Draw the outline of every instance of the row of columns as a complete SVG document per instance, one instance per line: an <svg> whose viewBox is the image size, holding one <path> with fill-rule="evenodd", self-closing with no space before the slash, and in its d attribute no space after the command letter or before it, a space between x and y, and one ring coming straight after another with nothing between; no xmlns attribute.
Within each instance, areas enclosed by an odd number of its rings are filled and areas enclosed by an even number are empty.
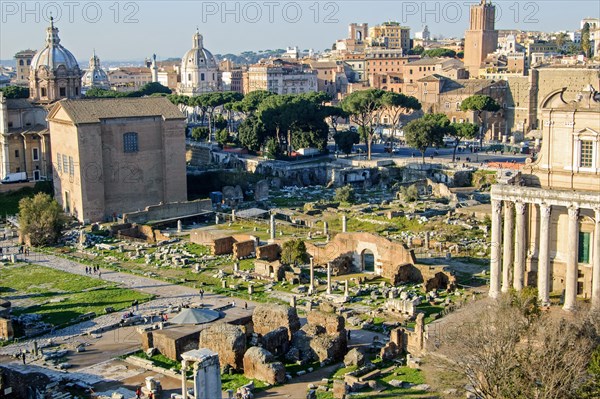
<svg viewBox="0 0 600 399"><path fill-rule="evenodd" d="M524 286L524 279L526 267L527 242L526 231L527 203L520 201L513 202L508 201L492 200L492 217L490 275L490 297L495 298L502 292L508 292L511 286L516 290L522 290ZM571 311L575 309L577 296L578 270L579 210L578 206L570 206L568 210L567 245L567 253L565 277L565 293L563 309ZM550 244L550 223L553 206L543 203L539 205L540 213L539 243L537 281L538 299L544 305L550 305ZM593 258L592 281L592 304L594 308L600 309L600 207L595 212L594 245L592 250ZM504 213L504 228L502 232L502 213Z"/></svg>

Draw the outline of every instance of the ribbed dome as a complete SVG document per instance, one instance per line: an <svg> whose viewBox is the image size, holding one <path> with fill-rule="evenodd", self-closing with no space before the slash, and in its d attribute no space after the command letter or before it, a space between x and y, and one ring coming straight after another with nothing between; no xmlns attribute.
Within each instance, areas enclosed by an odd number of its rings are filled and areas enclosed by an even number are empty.
<svg viewBox="0 0 600 399"><path fill-rule="evenodd" d="M58 35L58 28L55 28L53 22L53 18L51 18L51 26L47 28L46 44L44 48L36 53L31 62L31 68L36 71L39 67L46 66L50 71L55 71L62 65L68 70L79 69L79 66L75 58L72 53L60 44L60 39Z"/></svg>
<svg viewBox="0 0 600 399"><path fill-rule="evenodd" d="M102 88L106 89L110 87L109 79L105 71L101 68L99 59L94 52L93 56L90 59L89 69L85 73L82 79L84 87L95 87Z"/></svg>
<svg viewBox="0 0 600 399"><path fill-rule="evenodd" d="M186 53L182 59L184 68L212 69L217 68L217 64L214 57L211 52L203 47L203 38L201 34L197 31L193 37L193 48Z"/></svg>

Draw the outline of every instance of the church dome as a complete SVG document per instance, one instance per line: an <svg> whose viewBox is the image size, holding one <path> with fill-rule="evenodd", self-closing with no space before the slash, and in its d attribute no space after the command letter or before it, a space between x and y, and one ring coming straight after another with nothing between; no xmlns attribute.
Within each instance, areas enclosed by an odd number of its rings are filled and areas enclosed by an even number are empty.
<svg viewBox="0 0 600 399"><path fill-rule="evenodd" d="M51 71L56 71L60 66L64 66L68 70L79 69L79 66L75 58L72 53L60 44L60 39L58 35L58 28L55 27L51 16L51 26L47 28L46 43L45 47L36 53L31 62L31 67L34 71L41 67L45 67Z"/></svg>
<svg viewBox="0 0 600 399"><path fill-rule="evenodd" d="M90 59L89 69L85 73L82 79L83 86L89 88L95 87L103 89L108 89L110 86L108 76L105 71L101 68L99 59L94 52L93 56Z"/></svg>
<svg viewBox="0 0 600 399"><path fill-rule="evenodd" d="M187 69L202 69L200 70L217 69L217 64L215 59L210 51L203 47L203 36L197 31L193 37L193 48L187 52L182 59L183 66Z"/></svg>

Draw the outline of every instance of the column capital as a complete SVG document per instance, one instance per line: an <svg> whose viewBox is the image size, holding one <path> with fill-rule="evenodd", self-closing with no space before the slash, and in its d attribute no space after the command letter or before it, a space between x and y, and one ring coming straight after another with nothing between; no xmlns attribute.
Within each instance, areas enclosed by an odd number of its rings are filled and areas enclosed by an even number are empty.
<svg viewBox="0 0 600 399"><path fill-rule="evenodd" d="M579 208L576 206L572 206L568 208L568 215L570 220L577 220L579 216Z"/></svg>
<svg viewBox="0 0 600 399"><path fill-rule="evenodd" d="M548 218L550 215L552 210L552 206L546 203L541 203L540 206L540 212L542 217Z"/></svg>
<svg viewBox="0 0 600 399"><path fill-rule="evenodd" d="M524 215L526 211L527 207L527 204L521 201L517 201L516 203L515 201L515 209L517 214L520 215Z"/></svg>
<svg viewBox="0 0 600 399"><path fill-rule="evenodd" d="M600 206L594 208L595 215L595 219L596 223L600 223Z"/></svg>
<svg viewBox="0 0 600 399"><path fill-rule="evenodd" d="M500 214L502 210L502 201L500 200L492 200L491 202L492 208L492 212L495 214Z"/></svg>

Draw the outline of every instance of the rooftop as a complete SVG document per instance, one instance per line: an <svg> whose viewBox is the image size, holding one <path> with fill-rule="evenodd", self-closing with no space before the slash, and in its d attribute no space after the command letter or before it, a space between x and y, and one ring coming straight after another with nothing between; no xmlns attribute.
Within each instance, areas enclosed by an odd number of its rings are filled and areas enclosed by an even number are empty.
<svg viewBox="0 0 600 399"><path fill-rule="evenodd" d="M145 97L141 98L115 98L93 99L63 100L57 103L55 107L61 107L69 116L74 124L97 123L104 119L108 119L134 117L141 117L162 116L165 120L176 119L185 119L184 115L180 112L179 108L170 102L167 98L161 97ZM53 118L54 112L54 108L49 115L49 121Z"/></svg>

